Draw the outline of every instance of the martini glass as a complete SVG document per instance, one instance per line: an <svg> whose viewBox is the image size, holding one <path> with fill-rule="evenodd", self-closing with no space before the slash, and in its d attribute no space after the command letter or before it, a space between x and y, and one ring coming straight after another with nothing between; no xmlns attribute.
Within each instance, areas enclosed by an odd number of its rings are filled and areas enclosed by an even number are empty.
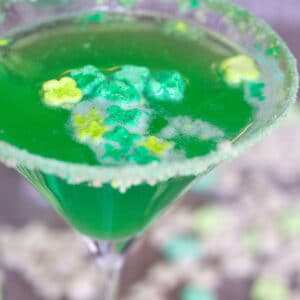
<svg viewBox="0 0 300 300"><path fill-rule="evenodd" d="M183 194L194 181L207 173L225 160L233 158L259 140L276 125L285 114L296 98L298 79L295 60L285 44L271 28L242 9L226 1L214 0L191 1L187 0L135 1L103 1L58 0L54 1L41 0L33 1L8 1L1 1L1 21L0 32L3 37L0 41L0 47L6 47L9 42L9 32L19 32L23 28L33 27L54 19L59 29L59 20L72 16L89 23L101 22L103 15L110 13L127 16L144 16L147 20L154 16L165 19L176 20L175 25L176 30L184 35L190 27L195 35L199 32L207 32L212 40L229 41L236 45L237 51L254 58L259 67L266 89L264 101L258 106L252 118L233 139L220 141L215 148L204 154L191 157L176 157L170 160L142 164L104 165L93 165L88 162L84 163L72 162L37 153L16 145L0 137L0 157L2 162L22 174L85 239L101 270L102 280L100 299L105 300L115 299L119 275L124 261L125 254L134 240L172 203ZM24 67L19 67L18 55L12 58L13 66L22 75L31 76ZM16 129L24 124L13 123ZM260 98L261 94L256 91L254 96ZM251 84L245 93L251 93ZM10 128L1 128L2 133ZM7 64L2 58L2 64Z"/></svg>

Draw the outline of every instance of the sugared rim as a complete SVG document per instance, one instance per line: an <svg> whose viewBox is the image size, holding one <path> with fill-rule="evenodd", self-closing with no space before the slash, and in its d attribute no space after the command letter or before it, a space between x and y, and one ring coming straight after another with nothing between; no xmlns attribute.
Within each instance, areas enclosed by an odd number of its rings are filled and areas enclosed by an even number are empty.
<svg viewBox="0 0 300 300"><path fill-rule="evenodd" d="M281 51L284 55L286 67L285 76L289 78L286 88L288 91L284 106L268 124L258 130L245 140L232 145L231 149L221 148L207 156L190 159L183 159L179 161L153 163L146 165L104 166L91 166L82 164L65 162L32 154L24 150L19 149L5 142L0 142L0 158L3 163L10 167L20 166L34 169L66 179L71 183L88 182L96 186L111 182L115 185L124 188L144 182L154 183L159 181L163 181L176 176L193 176L198 175L225 160L233 158L246 149L253 145L272 130L286 114L289 109L296 99L298 87L298 76L296 60L282 39L275 33L271 27L264 22L251 15L245 10L233 4L226 1L220 1L217 6L215 1L207 1L206 4L219 13L226 14L234 13L240 15L247 14L247 22L250 27L252 23L269 37L275 40Z"/></svg>

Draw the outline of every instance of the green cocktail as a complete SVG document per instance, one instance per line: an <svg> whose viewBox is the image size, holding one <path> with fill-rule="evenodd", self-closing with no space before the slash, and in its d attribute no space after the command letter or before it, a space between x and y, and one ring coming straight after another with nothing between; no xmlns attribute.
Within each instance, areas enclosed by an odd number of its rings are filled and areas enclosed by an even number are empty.
<svg viewBox="0 0 300 300"><path fill-rule="evenodd" d="M249 127L258 109L250 101L259 106L264 99L264 80L254 73L253 81L244 83L240 77L237 83L229 84L218 66L225 60L239 54L237 47L207 32L198 30L196 37L187 25L175 20L141 19L123 18L119 16L107 15L100 24L86 23L76 18L41 25L9 36L9 44L2 48L3 70L0 79L0 88L7 97L0 103L1 139L37 155L67 162L94 165L110 165L121 168L125 165L142 165L163 160L170 163L181 158L192 158L206 155L216 150L219 143L236 140ZM140 232L158 213L175 200L188 184L192 182L195 176L179 177L151 185L146 183L126 188L126 192L120 192L117 181L113 187L109 184L99 187L86 184L70 184L64 179L38 171L32 171L19 167L19 171L42 192L48 191L46 196L58 210L73 226L85 234L100 239L111 239L126 238ZM43 85L51 79L68 78L73 76L79 89L87 93L69 107L64 107L68 99L56 104L43 102ZM162 75L161 86L175 74L173 93L180 93L177 99L172 99L167 90L163 96L150 85L156 76ZM258 97L246 98L245 85L257 85ZM116 94L123 92L121 99L111 99L110 95L101 94L102 89ZM95 128L81 132L85 120L90 123L95 122ZM162 158L154 147L170 148ZM96 120L101 111L106 113L105 120ZM119 90L113 90L118 83L128 84ZM253 72L250 67L246 77ZM127 91L128 86L134 91Z"/></svg>
<svg viewBox="0 0 300 300"><path fill-rule="evenodd" d="M3 95L0 100L0 155L3 161L14 167L45 196L59 213L77 230L94 241L91 248L102 260L106 258L105 266L112 272L116 270L108 264L112 251L112 242L125 241L138 235L163 211L182 194L194 180L208 172L222 161L235 155L254 142L282 116L295 98L297 76L293 58L279 38L267 27L255 21L245 12L224 1L209 1L198 2L180 1L179 12L175 14L171 4L162 7L171 10L163 14L143 6L143 2L125 9L117 5L107 11L107 6L96 6L96 12L77 11L75 0L54 7L62 9L60 17L51 15L47 20L31 22L25 26L13 26L3 34L0 43L0 89ZM48 4L29 4L40 12ZM206 23L215 14L214 22ZM108 282L112 274L108 273Z"/></svg>

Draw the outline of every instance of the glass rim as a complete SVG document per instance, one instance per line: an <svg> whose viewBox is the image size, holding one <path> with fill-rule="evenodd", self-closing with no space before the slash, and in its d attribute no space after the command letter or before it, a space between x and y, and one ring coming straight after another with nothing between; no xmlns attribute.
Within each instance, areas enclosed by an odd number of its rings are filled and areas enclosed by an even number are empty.
<svg viewBox="0 0 300 300"><path fill-rule="evenodd" d="M167 180L174 177L181 176L196 176L207 171L213 166L217 165L225 160L233 158L257 142L271 131L287 113L289 109L296 100L298 88L299 80L296 60L286 44L278 34L266 23L260 19L254 16L245 9L226 0L218 1L213 0L206 3L211 9L224 14L232 13L243 14L247 13L247 26L253 24L270 37L274 39L284 55L286 64L286 69L283 76L290 78L286 87L288 91L283 109L277 114L266 124L244 140L231 145L230 148L222 147L211 153L205 156L188 159L182 159L179 161L170 161L156 162L145 165L130 165L94 166L57 160L30 153L26 150L20 149L4 141L0 141L0 159L7 167L15 167L20 166L37 170L66 179L71 183L89 182L95 186L100 186L105 183L113 183L117 186L126 186L137 185L143 182L153 183ZM218 4L216 10L216 1Z"/></svg>

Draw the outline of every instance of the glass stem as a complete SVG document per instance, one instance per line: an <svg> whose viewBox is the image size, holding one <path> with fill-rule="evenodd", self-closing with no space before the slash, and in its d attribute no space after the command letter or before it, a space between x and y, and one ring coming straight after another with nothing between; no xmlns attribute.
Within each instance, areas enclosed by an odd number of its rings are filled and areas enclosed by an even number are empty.
<svg viewBox="0 0 300 300"><path fill-rule="evenodd" d="M100 292L100 296L99 300L116 300L118 295L118 289L120 277L123 265L124 265L125 257L130 245L132 244L132 240L125 242L119 243L115 242L103 241L99 241L88 239L86 239L89 248L91 252L95 259L96 263L99 268L101 276Z"/></svg>

